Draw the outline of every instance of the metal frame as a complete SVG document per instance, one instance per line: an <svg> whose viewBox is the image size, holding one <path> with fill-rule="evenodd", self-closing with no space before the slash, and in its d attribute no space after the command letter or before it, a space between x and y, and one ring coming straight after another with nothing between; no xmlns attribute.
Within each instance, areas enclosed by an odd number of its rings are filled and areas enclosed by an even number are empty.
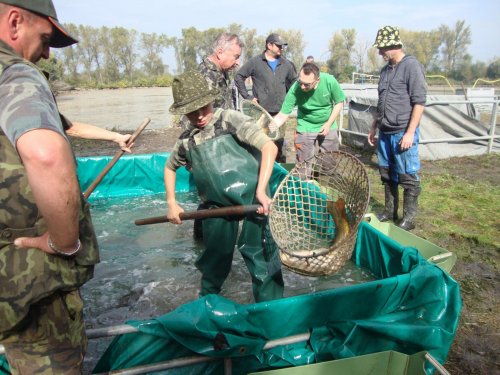
<svg viewBox="0 0 500 375"><path fill-rule="evenodd" d="M232 365L231 358L225 357L211 357L199 355L186 357L179 358L150 365L144 365L122 370L115 370L111 374L129 375L142 374L150 372L163 370L193 365L200 363L218 361L224 361L224 375L232 375ZM95 339L139 332L141 330L126 324L114 326L86 330L87 339ZM263 350L269 350L278 346L288 345L307 341L310 337L310 333L303 333L269 341L264 345ZM4 346L0 344L0 355L5 354L5 350ZM109 374L107 373L101 373L100 375Z"/></svg>
<svg viewBox="0 0 500 375"><path fill-rule="evenodd" d="M144 365L121 370L117 370L107 373L101 373L96 375L114 374L112 375L135 375L164 370L188 366L206 362L220 361L224 360L224 375L232 375L232 363L231 358L220 358L197 355L194 356L179 358L150 365ZM140 332L137 328L125 324L121 325L86 330L88 339L94 339L119 335ZM303 333L269 341L264 345L263 350L268 350L276 347L308 341L310 337L310 333ZM425 359L442 375L451 375L431 354L426 352ZM4 347L0 344L0 354L4 354Z"/></svg>

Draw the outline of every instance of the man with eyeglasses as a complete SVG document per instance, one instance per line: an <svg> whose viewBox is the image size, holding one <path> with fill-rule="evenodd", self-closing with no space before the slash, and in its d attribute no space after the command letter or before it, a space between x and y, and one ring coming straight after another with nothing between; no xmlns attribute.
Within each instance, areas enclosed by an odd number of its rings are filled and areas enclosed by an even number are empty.
<svg viewBox="0 0 500 375"><path fill-rule="evenodd" d="M300 70L298 79L288 92L280 111L274 118L275 126L280 126L287 120L293 109L297 106L297 127L295 136L296 162L307 161L314 157L316 151L321 152L335 151L339 149L336 119L342 111L344 101L346 97L340 85L334 76L319 71L318 67L313 63L304 63Z"/></svg>
<svg viewBox="0 0 500 375"><path fill-rule="evenodd" d="M261 106L272 116L276 115L279 112L284 99L287 92L295 81L297 75L294 65L282 55L283 50L287 45L284 39L276 33L272 33L266 39L266 48L264 52L250 59L240 68L235 77L235 83L240 95L245 99L252 100ZM285 162L286 158L282 150L283 149L284 139L282 138L275 141L278 151L277 162ZM252 94L248 92L244 81L250 76L252 80Z"/></svg>

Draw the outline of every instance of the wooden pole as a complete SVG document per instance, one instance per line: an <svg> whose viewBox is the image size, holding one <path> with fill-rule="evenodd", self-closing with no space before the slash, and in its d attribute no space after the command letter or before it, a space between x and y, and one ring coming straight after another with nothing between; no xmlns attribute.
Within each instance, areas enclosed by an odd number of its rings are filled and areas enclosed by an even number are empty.
<svg viewBox="0 0 500 375"><path fill-rule="evenodd" d="M232 216L241 216L253 213L256 213L257 209L261 207L260 205L240 205L238 206L232 206L217 208L207 209L195 211L190 211L184 212L179 215L181 220L185 220L200 219L217 217ZM169 222L169 220L166 215L164 216L153 217L135 220L135 225L145 225Z"/></svg>
<svg viewBox="0 0 500 375"><path fill-rule="evenodd" d="M102 180L109 171L126 151L119 150L112 159L89 186L86 190L83 195L87 199ZM130 146L140 134L149 123L151 121L149 118L145 118L141 125L135 131L127 142L127 147L131 147Z"/></svg>

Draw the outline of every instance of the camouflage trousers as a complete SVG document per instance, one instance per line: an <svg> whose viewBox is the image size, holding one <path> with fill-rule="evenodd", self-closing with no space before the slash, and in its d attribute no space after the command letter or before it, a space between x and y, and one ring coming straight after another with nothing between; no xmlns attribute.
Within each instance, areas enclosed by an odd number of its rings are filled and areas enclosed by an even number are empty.
<svg viewBox="0 0 500 375"><path fill-rule="evenodd" d="M29 314L19 325L14 332L1 342L5 347L5 352L12 374L81 374L82 370L83 360L87 345L83 316L83 303L78 290L68 292L59 292L31 306Z"/></svg>

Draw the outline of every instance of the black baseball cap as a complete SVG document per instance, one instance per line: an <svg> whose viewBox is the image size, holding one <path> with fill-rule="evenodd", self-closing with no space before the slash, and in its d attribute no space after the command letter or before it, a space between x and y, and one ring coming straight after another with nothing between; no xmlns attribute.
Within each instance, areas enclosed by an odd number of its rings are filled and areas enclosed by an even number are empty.
<svg viewBox="0 0 500 375"><path fill-rule="evenodd" d="M22 8L46 17L52 23L54 32L50 42L50 47L59 48L69 46L78 42L78 40L70 35L58 21L56 12L52 0L0 0L0 2L6 4Z"/></svg>
<svg viewBox="0 0 500 375"><path fill-rule="evenodd" d="M266 46L268 43L272 43L278 45L288 45L288 43L279 35L275 33L271 33L266 39Z"/></svg>

